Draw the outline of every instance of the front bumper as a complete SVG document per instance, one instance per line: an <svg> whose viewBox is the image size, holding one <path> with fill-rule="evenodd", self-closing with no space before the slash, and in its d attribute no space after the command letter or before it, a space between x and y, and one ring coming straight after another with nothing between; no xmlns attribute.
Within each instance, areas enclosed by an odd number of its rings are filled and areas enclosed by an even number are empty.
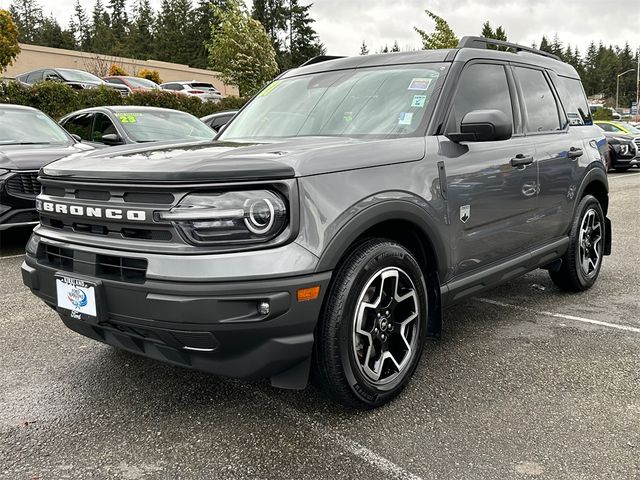
<svg viewBox="0 0 640 480"><path fill-rule="evenodd" d="M321 311L322 301L331 277L330 272L266 279L236 280L228 282L211 282L147 279L141 283L113 280L75 271L49 265L34 251L28 252L22 267L23 280L33 293L58 312L67 327L87 337L151 358L224 376L252 379L269 377L273 385L286 388L302 388L306 386L316 324ZM98 318L94 321L75 320L56 307L56 277L57 273L97 283ZM316 300L303 302L297 301L297 289L320 285L320 295ZM78 246L75 256L84 268L90 267L86 251ZM258 303L269 301L270 311L266 316L258 313ZM203 255L203 260L212 270L216 269L215 258Z"/></svg>

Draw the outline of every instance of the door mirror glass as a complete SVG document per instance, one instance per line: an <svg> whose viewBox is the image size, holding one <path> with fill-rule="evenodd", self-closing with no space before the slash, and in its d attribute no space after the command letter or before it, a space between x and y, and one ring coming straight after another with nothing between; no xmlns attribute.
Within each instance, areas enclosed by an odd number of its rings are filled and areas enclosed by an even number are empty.
<svg viewBox="0 0 640 480"><path fill-rule="evenodd" d="M507 140L512 137L513 126L512 120L508 118L506 114L500 110L494 109L487 109L485 110L476 110L466 113L461 122L459 132L447 134L447 138L456 143L464 141L473 142L496 141Z"/></svg>

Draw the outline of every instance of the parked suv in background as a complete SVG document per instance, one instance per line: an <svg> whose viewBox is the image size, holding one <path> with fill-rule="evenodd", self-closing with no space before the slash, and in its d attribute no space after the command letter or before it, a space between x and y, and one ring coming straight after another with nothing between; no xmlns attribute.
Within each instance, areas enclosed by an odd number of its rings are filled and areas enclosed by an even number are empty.
<svg viewBox="0 0 640 480"><path fill-rule="evenodd" d="M26 86L31 86L42 81L55 81L65 83L75 89L92 89L101 86L105 86L115 89L123 96L128 96L131 92L126 86L109 83L90 73L81 70L58 68L46 68L32 71L16 76L17 81Z"/></svg>
<svg viewBox="0 0 640 480"><path fill-rule="evenodd" d="M459 48L332 59L318 58L287 72L266 87L231 120L213 144L164 148L143 146L58 161L42 169L43 190L37 201L42 220L28 243L22 278L35 294L57 310L66 326L84 335L145 356L222 375L247 378L269 377L274 386L304 389L312 369L319 385L336 401L359 408L378 407L396 396L407 384L418 363L427 339L440 337L443 307L537 268L549 269L552 280L565 291L585 291L595 283L611 244L604 136L592 121L580 80L574 68L550 55L519 45L472 37L462 39ZM487 49L496 44L513 52Z"/></svg>
<svg viewBox="0 0 640 480"><path fill-rule="evenodd" d="M160 84L160 88L180 94L197 97L204 101L218 102L224 98L222 94L217 90L213 84L205 82L189 81L191 82L169 82Z"/></svg>

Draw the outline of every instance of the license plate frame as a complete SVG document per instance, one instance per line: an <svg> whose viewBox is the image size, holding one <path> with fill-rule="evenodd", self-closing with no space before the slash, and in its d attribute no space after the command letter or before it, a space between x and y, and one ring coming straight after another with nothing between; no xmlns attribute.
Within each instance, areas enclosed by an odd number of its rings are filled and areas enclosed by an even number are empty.
<svg viewBox="0 0 640 480"><path fill-rule="evenodd" d="M73 319L91 323L97 323L101 317L101 282L90 280L77 276L64 273L56 273L55 277L56 287L56 310L61 314L69 317Z"/></svg>

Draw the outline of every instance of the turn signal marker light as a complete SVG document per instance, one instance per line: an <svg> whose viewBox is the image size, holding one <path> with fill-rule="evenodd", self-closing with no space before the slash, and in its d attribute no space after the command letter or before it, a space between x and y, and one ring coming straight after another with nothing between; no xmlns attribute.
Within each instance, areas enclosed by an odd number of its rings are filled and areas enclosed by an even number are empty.
<svg viewBox="0 0 640 480"><path fill-rule="evenodd" d="M298 302L312 301L318 298L320 291L320 286L315 286L311 287L298 289L297 294L297 298Z"/></svg>

